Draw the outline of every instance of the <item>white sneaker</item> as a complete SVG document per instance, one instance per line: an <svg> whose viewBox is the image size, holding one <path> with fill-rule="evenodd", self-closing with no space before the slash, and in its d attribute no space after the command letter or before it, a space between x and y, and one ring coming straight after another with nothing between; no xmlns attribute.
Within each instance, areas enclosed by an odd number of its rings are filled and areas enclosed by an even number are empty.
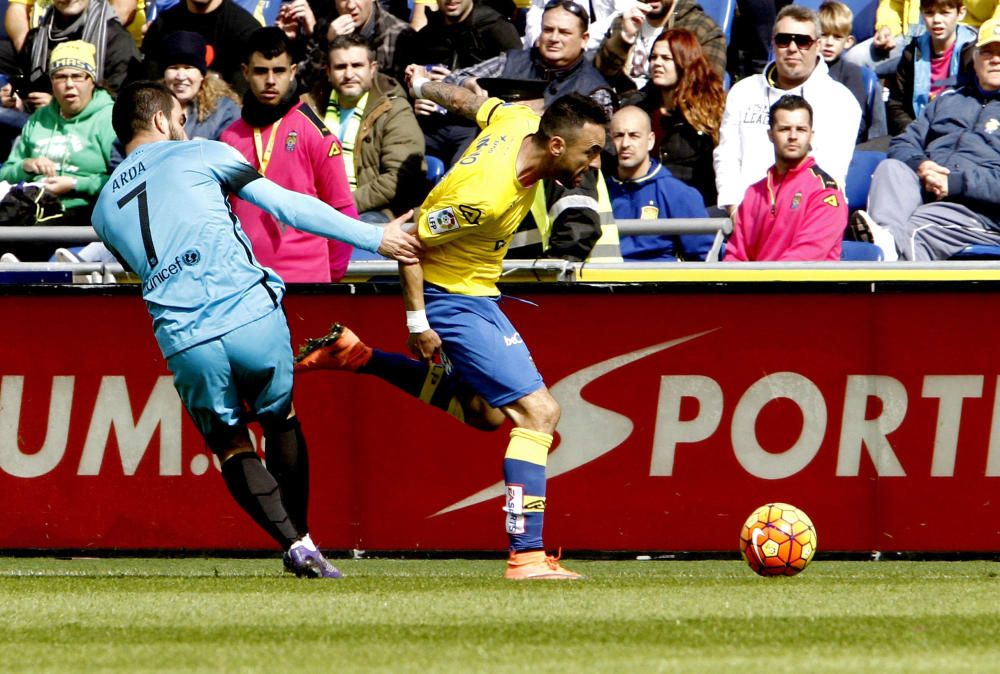
<svg viewBox="0 0 1000 674"><path fill-rule="evenodd" d="M79 257L71 251L65 248L56 248L54 256L56 262L67 263L77 263L81 262Z"/></svg>
<svg viewBox="0 0 1000 674"><path fill-rule="evenodd" d="M857 240L873 243L883 251L883 259L887 262L895 261L899 259L894 238L888 228L876 223L865 210L854 211L850 224Z"/></svg>
<svg viewBox="0 0 1000 674"><path fill-rule="evenodd" d="M0 256L0 263L18 263L21 261L13 254L8 252Z"/></svg>

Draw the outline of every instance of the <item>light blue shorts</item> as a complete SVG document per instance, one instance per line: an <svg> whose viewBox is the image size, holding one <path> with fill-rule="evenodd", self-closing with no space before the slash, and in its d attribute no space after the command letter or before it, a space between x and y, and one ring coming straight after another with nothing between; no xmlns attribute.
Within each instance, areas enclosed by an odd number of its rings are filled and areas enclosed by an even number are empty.
<svg viewBox="0 0 1000 674"><path fill-rule="evenodd" d="M527 348L516 329L499 308L499 297L477 297L449 293L428 283L425 287L425 304L429 324L442 339L442 351L460 378L472 387L493 407L500 407L511 403L543 387L544 383Z"/></svg>
<svg viewBox="0 0 1000 674"><path fill-rule="evenodd" d="M185 349L168 358L167 364L174 377L174 384L184 405L201 433L207 437L221 429L234 427L248 420L247 408L256 417L272 415L279 419L286 419L292 404L293 362L289 332L284 312L279 308L264 316L221 336Z"/></svg>

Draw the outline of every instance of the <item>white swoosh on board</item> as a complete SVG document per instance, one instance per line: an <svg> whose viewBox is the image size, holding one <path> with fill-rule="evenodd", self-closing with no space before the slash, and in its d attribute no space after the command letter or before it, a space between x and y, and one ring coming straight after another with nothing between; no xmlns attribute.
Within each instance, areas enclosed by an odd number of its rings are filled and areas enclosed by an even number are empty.
<svg viewBox="0 0 1000 674"><path fill-rule="evenodd" d="M598 458L618 447L631 435L634 425L628 417L587 402L582 396L582 389L604 375L646 357L718 330L713 328L617 356L581 369L558 382L549 389L562 408L560 424L560 445L548 457L546 474L548 479L569 472ZM504 494L506 489L501 481L431 515L433 517L475 505Z"/></svg>

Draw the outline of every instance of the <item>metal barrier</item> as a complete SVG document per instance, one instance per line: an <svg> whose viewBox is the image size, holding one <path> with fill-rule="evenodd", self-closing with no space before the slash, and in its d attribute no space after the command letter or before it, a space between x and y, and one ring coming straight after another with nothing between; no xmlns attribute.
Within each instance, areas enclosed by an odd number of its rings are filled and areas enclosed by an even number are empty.
<svg viewBox="0 0 1000 674"><path fill-rule="evenodd" d="M920 263L910 262L767 262L732 264L717 261L717 257L707 262L667 262L575 263L558 259L508 260L503 261L502 281L581 282L735 282L787 281L800 282L825 281L1000 281L1000 266L994 261L940 261ZM119 263L20 262L16 263L0 263L0 281L61 283L74 282L93 283L91 276L96 272L104 283L116 277L119 282L136 282L135 276L126 274ZM718 243L733 229L729 218L685 218L653 220L620 220L616 222L620 235L715 233ZM54 247L70 242L81 243L99 240L91 227L0 227L0 253L4 242L51 241ZM360 283L381 279L396 281L398 265L391 260L351 261L343 282ZM27 280L45 274L57 275L53 279Z"/></svg>
<svg viewBox="0 0 1000 674"><path fill-rule="evenodd" d="M732 232L732 221L728 218L677 218L673 219L642 220L632 219L616 220L620 235L667 234L693 234L722 232L727 235ZM92 227L66 226L45 226L23 227L0 226L0 242L20 242L29 241L61 243L65 242L82 243L100 240Z"/></svg>

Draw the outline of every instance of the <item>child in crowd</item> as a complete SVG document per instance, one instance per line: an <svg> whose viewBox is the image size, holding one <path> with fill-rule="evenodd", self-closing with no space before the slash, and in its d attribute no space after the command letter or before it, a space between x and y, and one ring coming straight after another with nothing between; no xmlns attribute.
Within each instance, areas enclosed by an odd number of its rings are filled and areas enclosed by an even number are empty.
<svg viewBox="0 0 1000 674"><path fill-rule="evenodd" d="M899 135L920 114L929 102L943 91L956 86L960 73L968 67L977 33L974 28L958 24L966 17L966 9L962 0L921 0L921 14L927 30L924 34L912 39L903 52L894 77L888 79L889 95L887 110L889 133Z"/></svg>
<svg viewBox="0 0 1000 674"><path fill-rule="evenodd" d="M858 101L862 111L862 118L857 139L859 143L886 135L886 115L885 106L880 90L876 92L870 106L863 68L842 58L843 53L854 45L855 39L851 33L853 21L853 11L845 4L836 0L827 0L820 5L819 14L821 27L820 52L829 70L830 77L847 87Z"/></svg>

